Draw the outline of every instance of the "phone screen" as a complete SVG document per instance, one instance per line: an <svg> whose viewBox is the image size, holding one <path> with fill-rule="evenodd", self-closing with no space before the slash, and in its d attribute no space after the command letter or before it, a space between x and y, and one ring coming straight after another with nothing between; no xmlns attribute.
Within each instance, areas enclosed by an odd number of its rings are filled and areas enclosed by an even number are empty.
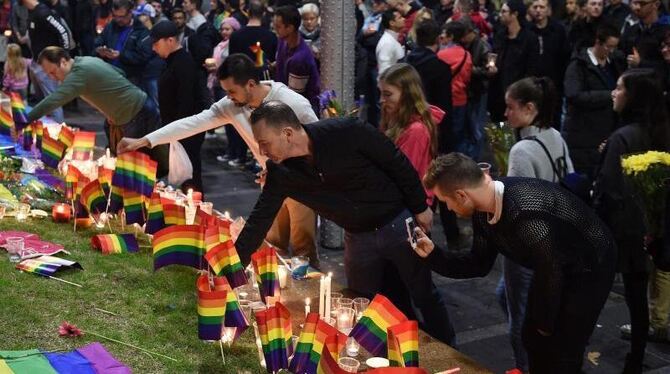
<svg viewBox="0 0 670 374"><path fill-rule="evenodd" d="M417 245L418 239L418 236L415 230L417 226L413 218L409 217L405 221L408 234L408 240L414 249Z"/></svg>

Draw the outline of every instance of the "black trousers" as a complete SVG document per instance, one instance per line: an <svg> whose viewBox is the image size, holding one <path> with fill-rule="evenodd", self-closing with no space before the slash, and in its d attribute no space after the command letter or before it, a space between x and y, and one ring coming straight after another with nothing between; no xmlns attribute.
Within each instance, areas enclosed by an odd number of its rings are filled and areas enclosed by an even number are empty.
<svg viewBox="0 0 670 374"><path fill-rule="evenodd" d="M532 283L530 288L527 312L522 334L523 343L528 354L530 374L563 374L580 373L585 349L597 321L599 315L607 299L613 282L615 271L616 254L613 249L612 252L594 273L581 276L565 276L560 308L552 335L544 336L538 333L536 324L532 320L534 313L533 306L547 296L534 292Z"/></svg>
<svg viewBox="0 0 670 374"><path fill-rule="evenodd" d="M646 347L649 325L649 315L647 291L649 274L645 272L636 272L632 273L622 273L625 292L625 300L629 310L631 325L631 345L630 358L635 362L642 362Z"/></svg>

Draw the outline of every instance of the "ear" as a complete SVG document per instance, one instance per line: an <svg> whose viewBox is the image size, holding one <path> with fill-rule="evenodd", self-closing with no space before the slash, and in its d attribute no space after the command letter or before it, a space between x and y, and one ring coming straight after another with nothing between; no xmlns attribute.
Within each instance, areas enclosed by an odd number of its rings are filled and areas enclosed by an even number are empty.
<svg viewBox="0 0 670 374"><path fill-rule="evenodd" d="M294 129L290 127L286 126L288 127L284 127L281 131L285 136L286 134L287 139L289 139L290 140L294 134Z"/></svg>
<svg viewBox="0 0 670 374"><path fill-rule="evenodd" d="M466 192L463 189L459 189L454 191L454 195L459 204L462 204L469 200L469 197Z"/></svg>

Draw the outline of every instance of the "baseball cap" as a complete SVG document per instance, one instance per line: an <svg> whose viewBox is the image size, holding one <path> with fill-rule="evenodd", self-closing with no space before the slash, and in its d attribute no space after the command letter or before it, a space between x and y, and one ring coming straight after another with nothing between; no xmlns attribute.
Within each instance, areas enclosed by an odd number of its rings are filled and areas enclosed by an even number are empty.
<svg viewBox="0 0 670 374"><path fill-rule="evenodd" d="M162 21L153 26L150 32L150 36L152 40L152 43L156 43L159 40L164 38L173 37L177 36L179 32L175 24L171 21Z"/></svg>

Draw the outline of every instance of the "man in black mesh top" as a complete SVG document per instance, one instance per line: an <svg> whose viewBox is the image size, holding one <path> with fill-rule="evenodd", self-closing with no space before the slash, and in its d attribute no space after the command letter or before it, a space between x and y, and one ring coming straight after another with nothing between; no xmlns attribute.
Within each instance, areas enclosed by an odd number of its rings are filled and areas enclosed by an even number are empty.
<svg viewBox="0 0 670 374"><path fill-rule="evenodd" d="M474 238L472 250L468 252L445 252L434 249L434 244L418 229L419 240L415 250L419 256L424 257L433 270L444 276L455 278L466 278L484 276L490 271L499 253L534 271L530 289L523 332L523 342L528 353L530 373L579 373L586 345L612 286L615 271L616 247L610 232L593 211L578 198L557 184L533 178L502 178L496 181L485 175L473 160L459 153L451 153L433 160L423 182L459 216L472 217Z"/></svg>

